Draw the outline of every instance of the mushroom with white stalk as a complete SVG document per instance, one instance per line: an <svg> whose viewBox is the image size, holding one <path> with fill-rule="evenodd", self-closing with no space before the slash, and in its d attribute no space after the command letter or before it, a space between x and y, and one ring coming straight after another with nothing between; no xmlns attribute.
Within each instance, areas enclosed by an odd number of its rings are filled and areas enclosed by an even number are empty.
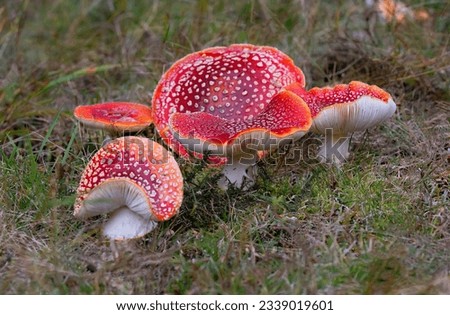
<svg viewBox="0 0 450 315"><path fill-rule="evenodd" d="M75 118L84 125L91 128L106 130L112 138L127 132L137 132L143 130L152 124L152 117L151 108L146 105L136 103L124 102L108 102L89 105L80 105L75 108L74 113Z"/></svg>
<svg viewBox="0 0 450 315"><path fill-rule="evenodd" d="M375 85L369 85L365 83L357 81L353 81L348 84L340 84L333 87L313 88L309 90L305 90L302 86L295 84L289 85L286 89L293 92L299 96L307 103L310 108L313 119L311 131L325 135L325 140L319 150L319 158L323 161L339 164L349 157L349 139L348 135L358 131L362 131L375 126L389 119L395 112L396 106L390 94Z"/></svg>
<svg viewBox="0 0 450 315"><path fill-rule="evenodd" d="M104 235L113 240L119 240L137 238L147 234L155 228L158 221L168 220L177 213L181 205L183 197L183 180L179 167L172 155L160 145L146 138L129 136L113 140L100 149L92 158L83 172L77 192L77 197L74 208L74 216L81 219L104 214L111 213L110 219L104 224L103 231Z"/></svg>
<svg viewBox="0 0 450 315"><path fill-rule="evenodd" d="M245 178L252 180L246 171L257 162L261 152L274 149L284 140L296 140L308 131L311 124L311 115L307 104L299 97L293 93L282 88L295 82L303 87L305 83L303 73L287 55L272 47L243 44L236 44L228 47L214 47L190 54L176 62L162 77L153 95L152 105L154 124L160 135L177 153L186 158L192 153L198 158L209 152L209 162L223 161L223 173L231 184L241 188Z"/></svg>
<svg viewBox="0 0 450 315"><path fill-rule="evenodd" d="M293 141L303 136L308 130L312 122L310 112L306 103L293 93L288 91L281 91L272 99L265 109L252 119L238 122L225 119L203 112L189 114L175 113L171 116L170 127L174 137L189 150L202 154L207 153L217 156L227 157L227 163L223 169L224 178L218 183L224 189L228 186L228 181L237 187L241 187L245 177L251 183L253 179L249 169L256 163L260 155L260 151L270 151L277 148L283 143Z"/></svg>

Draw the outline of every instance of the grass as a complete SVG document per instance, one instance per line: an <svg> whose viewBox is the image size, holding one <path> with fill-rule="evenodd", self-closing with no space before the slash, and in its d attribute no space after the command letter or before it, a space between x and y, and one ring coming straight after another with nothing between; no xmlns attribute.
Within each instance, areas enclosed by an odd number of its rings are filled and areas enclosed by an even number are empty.
<svg viewBox="0 0 450 315"><path fill-rule="evenodd" d="M234 1L157 1L147 4L136 1L9 1L0 8L0 294L426 294L450 294L449 162L450 106L449 63L450 7L446 1L404 1L410 6L427 10L431 18L419 25L411 21L385 23L371 9L356 5L354 1ZM107 241L99 233L101 218L85 222L76 221L72 215L76 187L84 166L100 146L105 135L79 126L71 115L75 106L110 100L125 100L150 104L152 92L162 74L175 61L190 52L214 45L226 45L238 42L275 46L290 55L306 74L308 87L359 80L378 85L390 92L398 105L397 113L383 125L353 137L351 160L340 169L315 163L313 134L260 161L256 185L248 193L233 189L223 192L215 185L216 171L201 164L193 165L179 159L185 181L185 198L179 215L142 239L123 245L119 259L114 259ZM158 135L150 129L145 135L159 141Z"/></svg>

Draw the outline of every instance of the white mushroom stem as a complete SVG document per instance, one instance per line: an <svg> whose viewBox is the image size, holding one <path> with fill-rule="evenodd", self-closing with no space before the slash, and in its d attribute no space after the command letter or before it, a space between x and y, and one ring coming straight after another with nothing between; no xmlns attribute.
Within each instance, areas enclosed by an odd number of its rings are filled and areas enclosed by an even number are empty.
<svg viewBox="0 0 450 315"><path fill-rule="evenodd" d="M297 139L304 135L305 131L298 131L286 137L278 138L267 131L255 130L256 131L245 133L234 140L232 145L227 148L228 161L222 171L223 177L219 182L219 187L226 191L229 184L241 189L246 190L254 184L257 173L257 169L256 164L259 159L259 151L270 151L279 147L282 143L286 143Z"/></svg>
<svg viewBox="0 0 450 315"><path fill-rule="evenodd" d="M222 171L223 177L219 180L218 184L221 189L227 190L229 184L230 184L236 187L244 189L250 187L254 183L256 174L256 166L255 168L256 161L254 161L250 164L245 164L240 162L238 158L235 163L225 165Z"/></svg>
<svg viewBox="0 0 450 315"><path fill-rule="evenodd" d="M157 226L157 222L150 220L146 219L138 214L129 209L128 207L124 206L114 211L108 221L104 225L103 230L103 234L110 239L115 240L126 239L130 239L142 236L150 232Z"/></svg>
<svg viewBox="0 0 450 315"><path fill-rule="evenodd" d="M324 140L319 149L318 156L321 162L326 163L326 162L331 163L338 165L345 162L349 156L349 149L350 137L344 134L333 132L333 129L329 128L326 131Z"/></svg>
<svg viewBox="0 0 450 315"><path fill-rule="evenodd" d="M115 259L119 258L121 253L124 248L129 249L132 245L131 240L145 235L154 230L157 225L156 221L146 219L132 211L128 207L124 206L114 210L107 222L103 226L103 235L107 237L110 241L110 248Z"/></svg>

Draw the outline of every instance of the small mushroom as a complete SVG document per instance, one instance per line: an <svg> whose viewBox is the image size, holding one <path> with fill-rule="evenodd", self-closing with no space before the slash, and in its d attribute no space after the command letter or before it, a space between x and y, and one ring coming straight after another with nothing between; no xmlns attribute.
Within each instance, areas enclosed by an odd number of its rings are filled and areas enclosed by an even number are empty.
<svg viewBox="0 0 450 315"><path fill-rule="evenodd" d="M309 105L313 119L311 131L325 135L325 140L319 151L319 157L324 161L331 162L338 164L349 157L349 139L348 134L358 131L362 131L375 126L389 119L395 112L396 106L390 94L376 86L357 81L353 81L348 84L340 84L333 87L313 88L308 91L299 85L293 84L286 88L292 91L303 99Z"/></svg>
<svg viewBox="0 0 450 315"><path fill-rule="evenodd" d="M136 132L147 128L152 122L151 107L144 105L135 103L123 102L108 102L106 103L102 103L90 105L81 105L76 107L74 111L74 115L80 122L89 127L93 128L106 130L111 133L114 134L126 132Z"/></svg>
<svg viewBox="0 0 450 315"><path fill-rule="evenodd" d="M190 54L176 62L162 77L153 95L152 106L155 127L169 146L183 157L188 158L191 150L196 158L202 158L204 152L210 152L209 161L221 160L226 164L224 173L231 183L240 186L248 168L255 164L257 159L263 153L257 151L275 147L280 140L287 137L294 139L306 132L310 124L310 114L302 99L282 88L294 82L303 87L305 83L303 73L287 55L273 47L237 44L226 47L214 47ZM218 159L224 155L227 159Z"/></svg>
<svg viewBox="0 0 450 315"><path fill-rule="evenodd" d="M83 219L108 213L113 213L104 226L103 231L104 235L113 240L129 239L141 237L154 229L158 221L168 220L178 212L183 199L183 180L179 167L172 155L160 145L146 138L129 136L115 139L104 146L94 155L83 172L77 192L77 197L74 208L74 216Z"/></svg>

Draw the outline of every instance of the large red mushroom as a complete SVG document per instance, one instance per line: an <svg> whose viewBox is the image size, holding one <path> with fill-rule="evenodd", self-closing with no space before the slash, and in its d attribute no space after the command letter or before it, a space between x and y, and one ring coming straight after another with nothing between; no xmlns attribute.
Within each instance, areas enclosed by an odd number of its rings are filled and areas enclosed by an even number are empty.
<svg viewBox="0 0 450 315"><path fill-rule="evenodd" d="M83 172L77 192L77 197L74 208L74 216L82 219L102 214L113 213L105 225L103 231L106 236L114 240L137 238L144 235L154 229L158 221L168 220L178 212L183 198L183 180L179 167L172 155L160 145L146 138L129 136L115 139L103 147L93 156Z"/></svg>
<svg viewBox="0 0 450 315"><path fill-rule="evenodd" d="M162 77L153 95L152 105L154 124L163 139L177 152L184 157L188 157L190 152L194 152L196 157L201 157L205 153L209 153L213 158L225 156L226 160L223 173L231 183L240 186L245 178L247 169L256 163L259 150L269 150L275 148L282 139L296 139L308 131L311 124L311 115L307 104L299 97L293 93L282 88L295 82L303 87L305 82L303 73L287 55L272 47L236 44L228 47L214 47L190 54L176 62Z"/></svg>

